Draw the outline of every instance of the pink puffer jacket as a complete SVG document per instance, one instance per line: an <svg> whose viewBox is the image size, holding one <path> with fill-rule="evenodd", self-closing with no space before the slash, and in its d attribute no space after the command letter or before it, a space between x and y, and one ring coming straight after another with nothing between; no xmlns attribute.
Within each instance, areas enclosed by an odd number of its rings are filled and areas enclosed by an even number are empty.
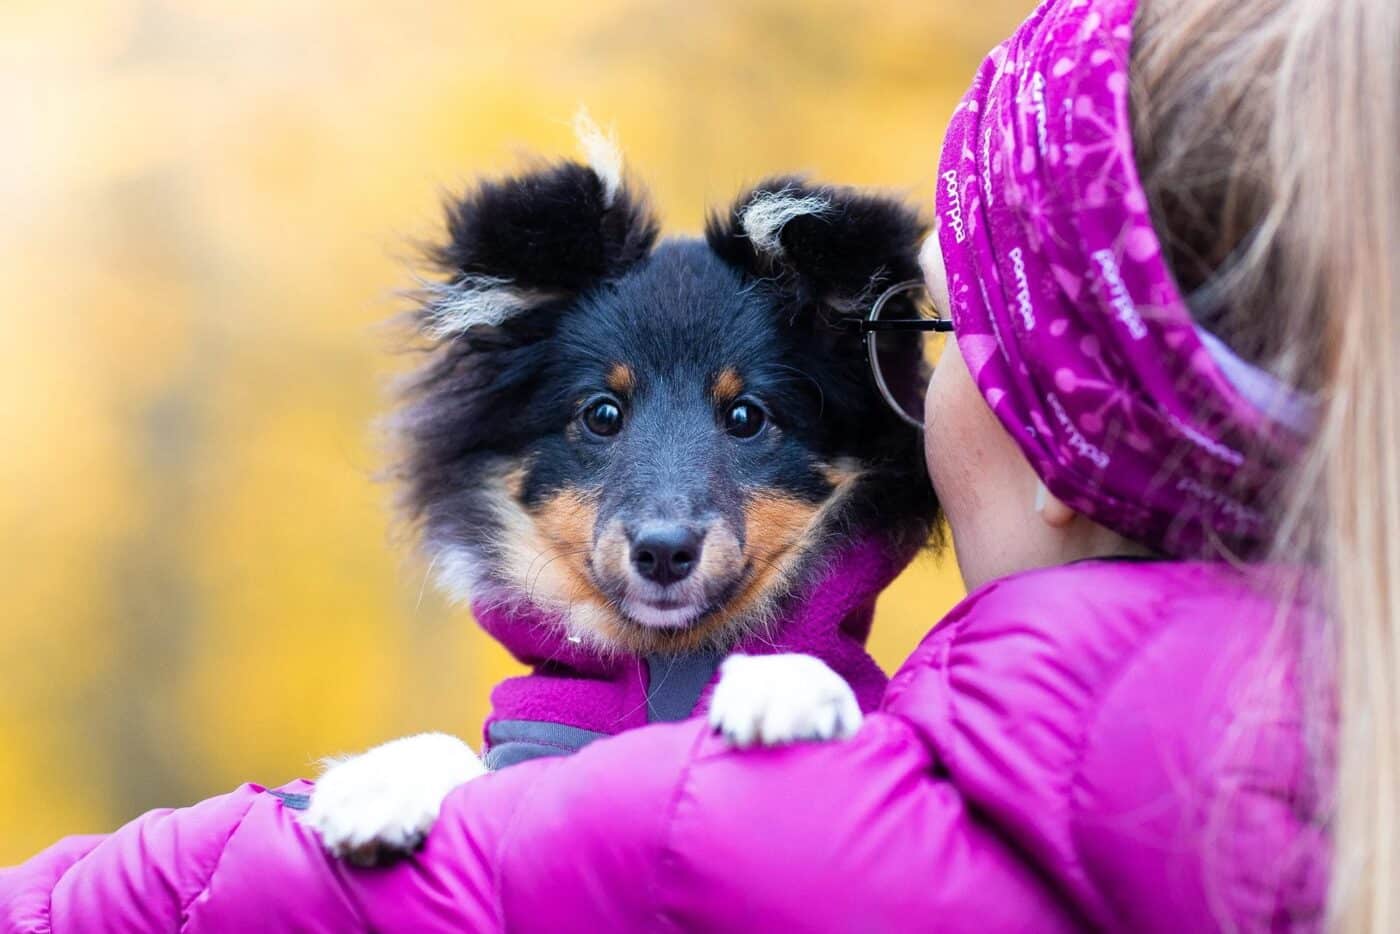
<svg viewBox="0 0 1400 934"><path fill-rule="evenodd" d="M672 930L680 929L1054 931L1088 926L1128 930L1305 929L1319 926L1327 871L1326 839L1315 823L1319 794L1304 757L1293 637L1275 630L1273 604L1227 567L1201 564L1092 562L1024 574L988 585L967 598L918 648L891 682L880 707L851 741L742 752L728 749L697 721L649 726L591 744L573 757L534 760L472 782L453 792L423 851L391 867L360 871L326 857L295 816L305 782L272 793L251 785L191 808L147 814L108 837L71 838L0 876L0 916L8 930L66 932L117 930L253 931Z"/></svg>

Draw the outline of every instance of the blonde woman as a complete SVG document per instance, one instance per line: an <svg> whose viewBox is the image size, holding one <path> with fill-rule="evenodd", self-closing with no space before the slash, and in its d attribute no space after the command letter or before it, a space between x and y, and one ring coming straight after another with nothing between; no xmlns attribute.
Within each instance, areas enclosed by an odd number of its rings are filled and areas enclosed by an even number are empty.
<svg viewBox="0 0 1400 934"><path fill-rule="evenodd" d="M993 930L1399 928L1397 708L1400 696L1400 376L1396 376L1400 230L1400 5L1384 0L1049 0L984 63L952 121L938 171L938 233L925 252L928 293L955 333L935 368L922 415L929 466L971 594L916 649L854 737L766 750L736 750L701 722L650 727L469 782L449 795L422 851L391 868L357 871L328 858L295 813L310 785L243 789L187 810L145 816L110 837L67 840L0 878L10 927L59 932L108 928L461 930L666 929ZM883 325L875 313L867 335L877 376L882 344L948 324Z"/></svg>

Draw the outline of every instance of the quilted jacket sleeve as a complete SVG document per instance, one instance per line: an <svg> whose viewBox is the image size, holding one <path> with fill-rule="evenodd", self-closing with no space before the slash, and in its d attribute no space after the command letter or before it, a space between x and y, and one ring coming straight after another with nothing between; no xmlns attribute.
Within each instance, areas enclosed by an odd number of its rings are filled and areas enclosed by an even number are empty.
<svg viewBox="0 0 1400 934"><path fill-rule="evenodd" d="M958 791L941 776L922 741L898 718L875 713L852 741L772 749L732 752L695 722L653 727L591 746L536 783L497 855L501 917L512 930L907 930L924 928L959 931L1074 929L1068 910L1021 854L967 809ZM443 821L449 826L471 818L485 803L469 785L453 798ZM453 831L432 841L459 851L463 837Z"/></svg>
<svg viewBox="0 0 1400 934"><path fill-rule="evenodd" d="M650 727L591 745L574 757L530 762L467 784L452 794L424 850L391 868L359 871L327 858L281 797L251 785L188 809L148 814L98 843L61 844L0 877L7 930L42 932L187 930L415 931L782 927L787 929L876 930L935 924L943 930L1067 929L1066 911L1029 865L992 829L979 822L929 760L926 748L898 719L876 714L853 741L741 753L728 750L695 721Z"/></svg>

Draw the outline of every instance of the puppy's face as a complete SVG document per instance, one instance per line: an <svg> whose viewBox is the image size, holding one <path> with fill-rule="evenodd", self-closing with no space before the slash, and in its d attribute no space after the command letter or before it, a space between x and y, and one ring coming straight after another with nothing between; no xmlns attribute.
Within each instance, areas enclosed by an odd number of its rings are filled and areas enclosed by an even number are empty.
<svg viewBox="0 0 1400 934"><path fill-rule="evenodd" d="M599 645L638 652L681 651L704 644L725 645L773 609L835 534L875 526L910 541L926 537L934 508L922 470L918 436L887 411L867 373L860 338L836 310L801 292L812 287L764 253L742 221L755 203L803 219L804 200L785 188L740 200L729 222L712 220L708 239L646 245L618 269L576 288L481 273L465 290L458 284L455 310L444 311L440 295L425 313L425 324L448 336L418 380L406 415L404 480L441 580L455 596L518 598L559 610L572 634ZM525 304L494 321L455 330L463 316L480 315L492 302ZM919 230L910 221L907 246L866 262L876 268L913 259Z"/></svg>
<svg viewBox="0 0 1400 934"><path fill-rule="evenodd" d="M502 525L514 536L498 569L534 598L587 608L574 618L612 642L653 649L703 641L768 604L783 587L863 470L856 451L822 429L827 386L807 373L831 367L816 334L782 326L780 309L763 289L746 289L741 275L700 242L667 244L614 284L561 315L541 377L536 400L554 410L557 418L510 463L500 510L521 513Z"/></svg>

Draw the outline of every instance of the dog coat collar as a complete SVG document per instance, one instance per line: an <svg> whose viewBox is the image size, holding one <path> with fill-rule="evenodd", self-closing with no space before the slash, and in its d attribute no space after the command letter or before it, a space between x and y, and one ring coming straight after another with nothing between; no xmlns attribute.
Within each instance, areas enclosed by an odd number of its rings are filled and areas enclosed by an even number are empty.
<svg viewBox="0 0 1400 934"><path fill-rule="evenodd" d="M568 754L597 739L652 722L684 719L705 712L723 653L710 651L674 656L605 655L569 639L561 617L524 602L496 602L473 606L478 622L532 672L500 683L492 692L492 712L485 725L486 762L494 769L535 757ZM740 640L731 651L754 655L799 651L819 657L850 683L864 711L876 707L888 678L864 649L877 596L907 564L913 554L899 552L876 535L853 542L816 566L807 576L808 584L782 600L774 620Z"/></svg>

